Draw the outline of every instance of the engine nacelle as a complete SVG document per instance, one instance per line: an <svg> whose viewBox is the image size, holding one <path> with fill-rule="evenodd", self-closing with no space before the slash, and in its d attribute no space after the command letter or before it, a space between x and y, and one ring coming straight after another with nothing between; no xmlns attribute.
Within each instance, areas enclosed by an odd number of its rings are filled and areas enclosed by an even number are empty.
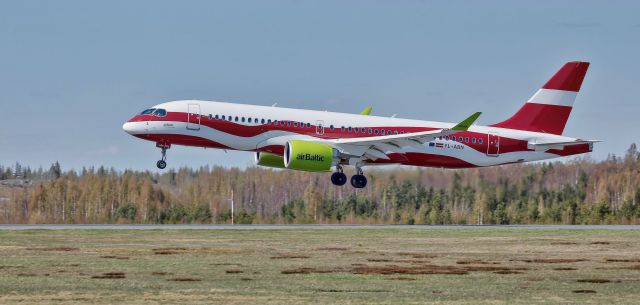
<svg viewBox="0 0 640 305"><path fill-rule="evenodd" d="M330 145L302 140L291 140L286 143L284 153L284 164L285 168L290 169L315 172L330 171L333 164L334 154L334 150Z"/></svg>
<svg viewBox="0 0 640 305"><path fill-rule="evenodd" d="M257 165L268 167L279 168L285 168L285 164L284 159L283 157L275 154L264 152L256 152L255 155L255 161Z"/></svg>

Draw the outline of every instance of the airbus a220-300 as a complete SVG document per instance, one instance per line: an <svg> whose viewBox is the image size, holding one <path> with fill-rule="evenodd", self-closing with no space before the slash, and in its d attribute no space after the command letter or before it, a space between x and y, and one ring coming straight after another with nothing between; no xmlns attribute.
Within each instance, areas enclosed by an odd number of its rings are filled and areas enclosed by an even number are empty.
<svg viewBox="0 0 640 305"><path fill-rule="evenodd" d="M573 105L589 66L589 62L568 62L549 80L511 117L501 122L487 126L473 125L481 112L477 112L458 123L449 123L375 116L369 115L371 107L358 114L354 114L196 100L173 101L153 106L136 115L123 125L124 130L135 137L156 143L162 154L156 166L163 170L166 166L166 151L173 145L180 145L254 152L256 164L269 167L316 172L332 172L331 182L339 187L347 183L347 177L343 172L344 166L355 166L355 173L349 181L354 188L363 188L368 183L362 169L367 166L391 164L446 168L473 168L540 160L592 152L594 140L584 140L562 135Z"/></svg>

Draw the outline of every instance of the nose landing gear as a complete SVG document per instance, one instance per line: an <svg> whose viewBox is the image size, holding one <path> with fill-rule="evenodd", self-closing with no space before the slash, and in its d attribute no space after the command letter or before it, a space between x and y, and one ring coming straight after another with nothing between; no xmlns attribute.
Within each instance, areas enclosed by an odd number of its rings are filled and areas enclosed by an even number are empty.
<svg viewBox="0 0 640 305"><path fill-rule="evenodd" d="M159 169L163 169L166 168L166 150L170 148L170 143L163 143L159 142L155 145L160 148L161 148L161 152L162 156L161 160L157 161L157 163L156 164Z"/></svg>

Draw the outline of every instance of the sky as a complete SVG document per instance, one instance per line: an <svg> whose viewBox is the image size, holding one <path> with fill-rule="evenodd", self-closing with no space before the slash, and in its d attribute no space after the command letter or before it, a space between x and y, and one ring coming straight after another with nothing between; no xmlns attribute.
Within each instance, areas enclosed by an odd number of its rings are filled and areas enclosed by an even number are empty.
<svg viewBox="0 0 640 305"><path fill-rule="evenodd" d="M122 123L149 106L172 100L196 99L291 107L356 113L371 104L374 115L456 122L476 111L483 111L478 124L493 124L510 116L566 61L577 60L592 62L564 133L569 136L603 140L590 155L594 160L622 154L638 138L640 106L636 93L640 82L640 1L236 1L0 1L0 164L20 163L48 168L52 162L59 161L64 169L103 165L121 170L129 168L154 171L160 153L153 143L139 140L121 130ZM244 167L253 163L252 153L174 146L168 152L168 167L215 165Z"/></svg>

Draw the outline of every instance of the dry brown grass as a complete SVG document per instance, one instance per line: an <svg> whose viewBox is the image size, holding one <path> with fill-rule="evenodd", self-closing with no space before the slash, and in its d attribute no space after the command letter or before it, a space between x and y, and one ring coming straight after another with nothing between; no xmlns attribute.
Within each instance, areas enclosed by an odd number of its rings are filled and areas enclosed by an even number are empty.
<svg viewBox="0 0 640 305"><path fill-rule="evenodd" d="M640 262L640 258L624 259L618 259L608 258L604 260L607 262L632 262L636 263Z"/></svg>
<svg viewBox="0 0 640 305"><path fill-rule="evenodd" d="M290 253L286 254L279 254L275 256L269 257L272 259L306 259L311 258L311 256L303 254L297 254Z"/></svg>
<svg viewBox="0 0 640 305"><path fill-rule="evenodd" d="M197 278L192 278L178 277L180 278L175 278L167 279L167 281L182 282L197 282L202 281L201 279Z"/></svg>
<svg viewBox="0 0 640 305"><path fill-rule="evenodd" d="M225 273L230 274L239 274L245 272L241 270L226 270Z"/></svg>
<svg viewBox="0 0 640 305"><path fill-rule="evenodd" d="M350 248L342 247L318 247L320 248L316 248L316 250L321 251L348 251L349 249Z"/></svg>
<svg viewBox="0 0 640 305"><path fill-rule="evenodd" d="M578 279L577 282L580 283L609 283L612 281L607 279L594 278L592 279Z"/></svg>
<svg viewBox="0 0 640 305"><path fill-rule="evenodd" d="M595 290L585 289L579 289L575 290L572 290L573 293L594 293L595 295L596 291Z"/></svg>
<svg viewBox="0 0 640 305"><path fill-rule="evenodd" d="M527 263L543 263L547 264L566 263L570 263L585 262L589 260L582 258L575 258L577 259L569 258L556 258L548 259L536 258L534 259L520 259L510 260L513 261L519 261Z"/></svg>
<svg viewBox="0 0 640 305"><path fill-rule="evenodd" d="M104 256L100 256L100 258L110 259L114 259L125 260L130 259L130 257L124 256L108 255L102 255Z"/></svg>
<svg viewBox="0 0 640 305"><path fill-rule="evenodd" d="M461 264L465 265L470 264L500 264L500 262L492 261L488 260L476 259L474 260L462 260L456 261L456 264Z"/></svg>
<svg viewBox="0 0 640 305"><path fill-rule="evenodd" d="M100 275L95 275L90 278L97 279L123 279L126 277L124 272L107 272Z"/></svg>
<svg viewBox="0 0 640 305"><path fill-rule="evenodd" d="M77 251L81 250L79 248L69 247L41 247L37 248L26 248L26 250L35 251L47 251L66 252Z"/></svg>

